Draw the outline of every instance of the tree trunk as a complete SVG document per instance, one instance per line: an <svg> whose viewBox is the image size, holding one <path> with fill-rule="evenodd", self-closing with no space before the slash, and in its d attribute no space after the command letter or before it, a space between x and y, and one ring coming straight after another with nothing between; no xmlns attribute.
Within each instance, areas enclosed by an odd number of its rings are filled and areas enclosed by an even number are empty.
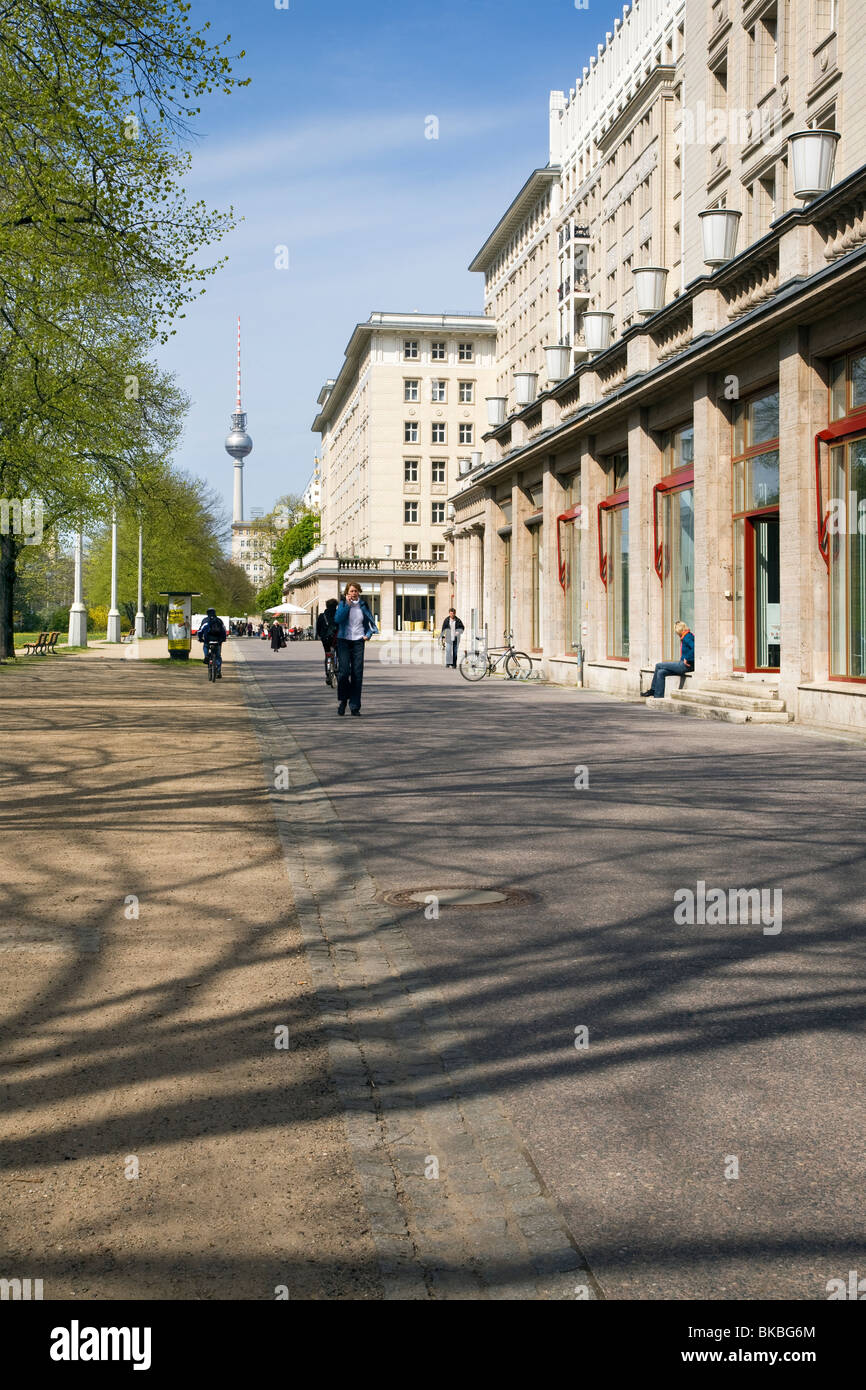
<svg viewBox="0 0 866 1390"><path fill-rule="evenodd" d="M0 534L0 659L14 658L14 625L13 621L14 603L14 590L18 544L14 534L10 533Z"/></svg>

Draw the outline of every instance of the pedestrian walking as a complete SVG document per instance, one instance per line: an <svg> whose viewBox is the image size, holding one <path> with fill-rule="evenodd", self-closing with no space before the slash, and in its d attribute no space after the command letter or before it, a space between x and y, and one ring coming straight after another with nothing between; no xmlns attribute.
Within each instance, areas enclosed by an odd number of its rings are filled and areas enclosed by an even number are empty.
<svg viewBox="0 0 866 1390"><path fill-rule="evenodd" d="M445 648L445 664L453 668L457 667L457 657L460 640L460 635L464 630L464 624L457 616L455 608L450 608L448 616L442 626L442 632Z"/></svg>
<svg viewBox="0 0 866 1390"><path fill-rule="evenodd" d="M286 639L284 630L278 619L270 625L270 642L272 651L276 652L286 645Z"/></svg>
<svg viewBox="0 0 866 1390"><path fill-rule="evenodd" d="M337 628L338 696L338 714L344 716L348 702L352 716L361 715L361 695L363 679L365 643L378 629L372 614L362 595L360 585L352 581L347 587L334 615Z"/></svg>
<svg viewBox="0 0 866 1390"><path fill-rule="evenodd" d="M335 614L338 604L337 599L332 598L327 600L323 611L317 619L315 631L317 638L321 641L324 651L326 683L330 685L332 678L329 671L328 658L335 645L337 633Z"/></svg>
<svg viewBox="0 0 866 1390"><path fill-rule="evenodd" d="M686 675L694 671L695 661L695 638L684 621L680 620L675 625L675 631L681 642L681 657L679 661L660 662L655 665L653 679L649 690L639 692L642 697L664 698L666 677L670 675Z"/></svg>

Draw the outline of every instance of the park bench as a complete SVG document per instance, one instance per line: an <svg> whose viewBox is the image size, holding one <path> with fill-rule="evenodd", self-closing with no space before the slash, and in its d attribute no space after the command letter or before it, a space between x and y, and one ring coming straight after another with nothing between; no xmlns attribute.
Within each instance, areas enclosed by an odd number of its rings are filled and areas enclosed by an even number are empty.
<svg viewBox="0 0 866 1390"><path fill-rule="evenodd" d="M58 639L59 637L59 631L54 631L49 634L47 642L44 648L44 652L47 654L55 653Z"/></svg>
<svg viewBox="0 0 866 1390"><path fill-rule="evenodd" d="M43 654L46 649L46 644L49 636L49 632L40 632L36 641L28 642L24 644L24 651L26 655Z"/></svg>
<svg viewBox="0 0 866 1390"><path fill-rule="evenodd" d="M135 639L135 634L134 629L125 634L121 636L121 643L132 643Z"/></svg>

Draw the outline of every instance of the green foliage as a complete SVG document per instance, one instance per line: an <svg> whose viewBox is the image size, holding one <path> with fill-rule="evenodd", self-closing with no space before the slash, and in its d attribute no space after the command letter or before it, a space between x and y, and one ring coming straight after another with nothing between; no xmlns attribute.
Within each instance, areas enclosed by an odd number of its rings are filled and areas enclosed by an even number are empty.
<svg viewBox="0 0 866 1390"><path fill-rule="evenodd" d="M278 540L272 552L272 564L281 586L282 576L293 560L302 558L319 543L320 525L318 515L308 511L302 513L297 521Z"/></svg>
<svg viewBox="0 0 866 1390"><path fill-rule="evenodd" d="M255 609L256 613L263 613L269 608L276 607L282 600L282 581L274 580L256 593Z"/></svg>
<svg viewBox="0 0 866 1390"><path fill-rule="evenodd" d="M222 48L192 26L186 0L19 0L0 9L0 320L0 497L44 497L47 528L77 526L105 516L118 496L137 500L176 442L185 404L179 392L147 360L154 341L164 341L218 266L207 263L202 252L232 226L232 217L188 201L184 187L189 160L178 144L204 93L237 86ZM0 537L0 657L10 651L15 568L22 546L14 535Z"/></svg>
<svg viewBox="0 0 866 1390"><path fill-rule="evenodd" d="M124 509L118 513L118 600L130 619L134 616L137 591L139 515L143 534L143 596L145 604L163 607L166 600L160 596L171 589L198 591L202 596L194 602L204 608L211 605L234 616L252 610L255 602L254 590L244 571L224 558L223 547L226 537L226 525L218 497L200 480L166 468L159 477L150 477L148 494L142 495L138 510ZM110 602L111 548L111 525L105 525L93 541L85 568L87 593L92 602Z"/></svg>

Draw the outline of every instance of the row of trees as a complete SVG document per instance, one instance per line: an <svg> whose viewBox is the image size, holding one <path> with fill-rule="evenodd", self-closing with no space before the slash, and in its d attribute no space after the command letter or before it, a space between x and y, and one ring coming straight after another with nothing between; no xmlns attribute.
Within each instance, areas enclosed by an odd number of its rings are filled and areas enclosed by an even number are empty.
<svg viewBox="0 0 866 1390"><path fill-rule="evenodd" d="M204 252L233 225L233 217L188 200L182 188L190 157L183 149L203 95L238 85L224 47L193 27L185 0L17 0L0 12L0 499L42 499L45 534L58 540L82 525L98 531L119 503L125 516L168 509L178 499L177 476L166 464L180 437L187 402L174 381L156 367L148 354L164 341L221 262L207 262ZM7 527L0 536L0 657L12 655L15 579L25 539Z"/></svg>

